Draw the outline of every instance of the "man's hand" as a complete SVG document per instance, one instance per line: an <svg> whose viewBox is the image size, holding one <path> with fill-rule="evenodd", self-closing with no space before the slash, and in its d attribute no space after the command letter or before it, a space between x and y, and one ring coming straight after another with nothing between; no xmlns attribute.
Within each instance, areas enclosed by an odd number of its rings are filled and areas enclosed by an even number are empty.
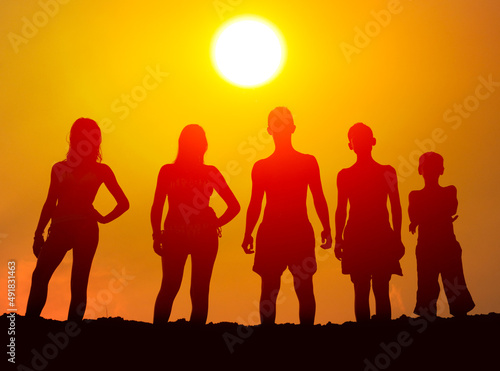
<svg viewBox="0 0 500 371"><path fill-rule="evenodd" d="M336 241L334 250L335 256L340 262L342 260L343 252L343 241Z"/></svg>
<svg viewBox="0 0 500 371"><path fill-rule="evenodd" d="M405 254L405 247L402 241L400 236L396 241L396 256L399 261Z"/></svg>
<svg viewBox="0 0 500 371"><path fill-rule="evenodd" d="M413 234L416 232L417 228L417 224L415 223L410 223L409 227L409 231Z"/></svg>
<svg viewBox="0 0 500 371"><path fill-rule="evenodd" d="M38 258L39 255L43 246L45 241L44 240L43 235L38 235L40 236L35 236L33 244L33 251L34 255Z"/></svg>
<svg viewBox="0 0 500 371"><path fill-rule="evenodd" d="M161 239L155 239L153 243L153 248L156 254L160 256L164 255L163 254L163 248L162 244Z"/></svg>
<svg viewBox="0 0 500 371"><path fill-rule="evenodd" d="M332 240L331 233L332 232L323 230L321 233L321 236L323 244L319 246L322 248L325 249L330 249L332 245Z"/></svg>
<svg viewBox="0 0 500 371"><path fill-rule="evenodd" d="M246 254L252 254L255 252L253 244L253 238L250 234L249 236L245 236L245 237L241 246Z"/></svg>

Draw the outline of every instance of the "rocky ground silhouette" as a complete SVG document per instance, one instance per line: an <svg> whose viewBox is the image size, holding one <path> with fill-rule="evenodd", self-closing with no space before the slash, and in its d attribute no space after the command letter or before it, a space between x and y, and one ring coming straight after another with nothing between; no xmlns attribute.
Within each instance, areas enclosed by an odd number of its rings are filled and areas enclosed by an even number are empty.
<svg viewBox="0 0 500 371"><path fill-rule="evenodd" d="M125 320L121 318L103 318L78 323L44 319L30 320L22 316L3 314L0 319L1 326L5 329L7 350L3 353L10 370L108 370L197 369L201 367L209 369L276 369L311 370L316 368L338 370L476 370L497 369L500 355L500 314L491 313L460 318L411 318L406 316L387 322L353 323L318 325L306 328L292 324L277 325L271 328L263 328L259 326L245 326L235 323L221 323L195 327L182 320L162 326L156 326L149 323Z"/></svg>

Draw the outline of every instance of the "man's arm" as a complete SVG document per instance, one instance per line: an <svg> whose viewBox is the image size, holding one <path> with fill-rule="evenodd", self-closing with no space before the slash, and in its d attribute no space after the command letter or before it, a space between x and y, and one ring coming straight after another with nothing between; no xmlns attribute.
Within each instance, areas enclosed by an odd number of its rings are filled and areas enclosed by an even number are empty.
<svg viewBox="0 0 500 371"><path fill-rule="evenodd" d="M309 185L313 198L314 203L316 211L321 222L323 227L323 230L321 234L323 245L320 246L324 249L328 249L331 248L332 242L331 231L328 207L324 194L321 182L319 166L315 158L312 165L312 174L311 179Z"/></svg>
<svg viewBox="0 0 500 371"><path fill-rule="evenodd" d="M153 248L156 253L161 256L162 255L161 236L161 223L163 212L163 210L167 195L167 186L166 188L167 174L166 168L165 166L161 168L158 177L157 184L155 192L153 204L151 210L150 219L153 232Z"/></svg>
<svg viewBox="0 0 500 371"><path fill-rule="evenodd" d="M341 245L343 241L343 234L346 221L347 217L347 208L348 198L346 182L344 171L340 171L337 177L337 183L338 195L337 206L335 214L335 227L336 231L335 242L335 254L337 259L341 260L342 249Z"/></svg>
<svg viewBox="0 0 500 371"><path fill-rule="evenodd" d="M416 198L417 194L416 191L412 191L409 195L409 200L408 213L410 221L409 230L413 235L416 232L419 222L416 209L416 205L417 203Z"/></svg>
<svg viewBox="0 0 500 371"><path fill-rule="evenodd" d="M452 185L447 187L449 189L450 197L450 202L451 200L450 207L450 212L453 217L457 212L458 208L457 188L454 186ZM455 221L458 216L454 218Z"/></svg>
<svg viewBox="0 0 500 371"><path fill-rule="evenodd" d="M401 239L402 211L399 194L397 182L389 187L389 198L391 206L392 221L393 229L397 236L400 241ZM389 171L392 177L397 177L396 171L393 167L389 166ZM398 179L394 178L392 179Z"/></svg>
<svg viewBox="0 0 500 371"><path fill-rule="evenodd" d="M242 245L241 245L245 252L245 253L250 254L254 253L253 239L252 234L260 215L264 193L264 189L261 180L261 176L259 176L257 163L252 170L252 191L251 198L247 212L246 221L246 226L244 239Z"/></svg>

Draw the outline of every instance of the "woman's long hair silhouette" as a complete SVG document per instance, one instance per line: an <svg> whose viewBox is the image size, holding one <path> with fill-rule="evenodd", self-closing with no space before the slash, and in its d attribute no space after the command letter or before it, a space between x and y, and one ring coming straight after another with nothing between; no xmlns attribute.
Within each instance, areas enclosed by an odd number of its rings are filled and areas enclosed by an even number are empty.
<svg viewBox="0 0 500 371"><path fill-rule="evenodd" d="M208 148L208 144L205 132L201 126L193 124L186 126L181 132L178 143L178 151L175 163L194 164L200 165L204 164L204 156Z"/></svg>
<svg viewBox="0 0 500 371"><path fill-rule="evenodd" d="M80 118L72 125L69 136L69 149L66 156L66 161L70 162L76 160L81 159L82 162L92 163L93 162L102 162L102 151L101 149L102 137L100 129L96 122L90 119Z"/></svg>

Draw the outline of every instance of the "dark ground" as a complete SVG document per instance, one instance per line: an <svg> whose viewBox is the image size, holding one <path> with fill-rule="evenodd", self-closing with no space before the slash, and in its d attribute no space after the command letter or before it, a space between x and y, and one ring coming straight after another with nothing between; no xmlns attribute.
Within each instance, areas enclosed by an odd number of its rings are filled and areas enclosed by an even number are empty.
<svg viewBox="0 0 500 371"><path fill-rule="evenodd" d="M205 368L212 370L220 369L253 370L287 369L366 370L497 370L500 358L500 313L470 316L462 319L450 318L431 321L422 317L413 319L405 316L387 323L372 323L361 325L354 323L319 325L308 328L290 324L278 325L274 328L246 327L233 323L210 324L200 328L193 328L183 320L160 327L144 322L127 321L120 318L105 318L77 323L42 319L33 321L17 315L13 323L5 314L1 316L0 322L4 332L4 348L9 352L9 330L15 330L15 365L7 361L10 357L4 350L2 363L15 370L177 370Z"/></svg>

